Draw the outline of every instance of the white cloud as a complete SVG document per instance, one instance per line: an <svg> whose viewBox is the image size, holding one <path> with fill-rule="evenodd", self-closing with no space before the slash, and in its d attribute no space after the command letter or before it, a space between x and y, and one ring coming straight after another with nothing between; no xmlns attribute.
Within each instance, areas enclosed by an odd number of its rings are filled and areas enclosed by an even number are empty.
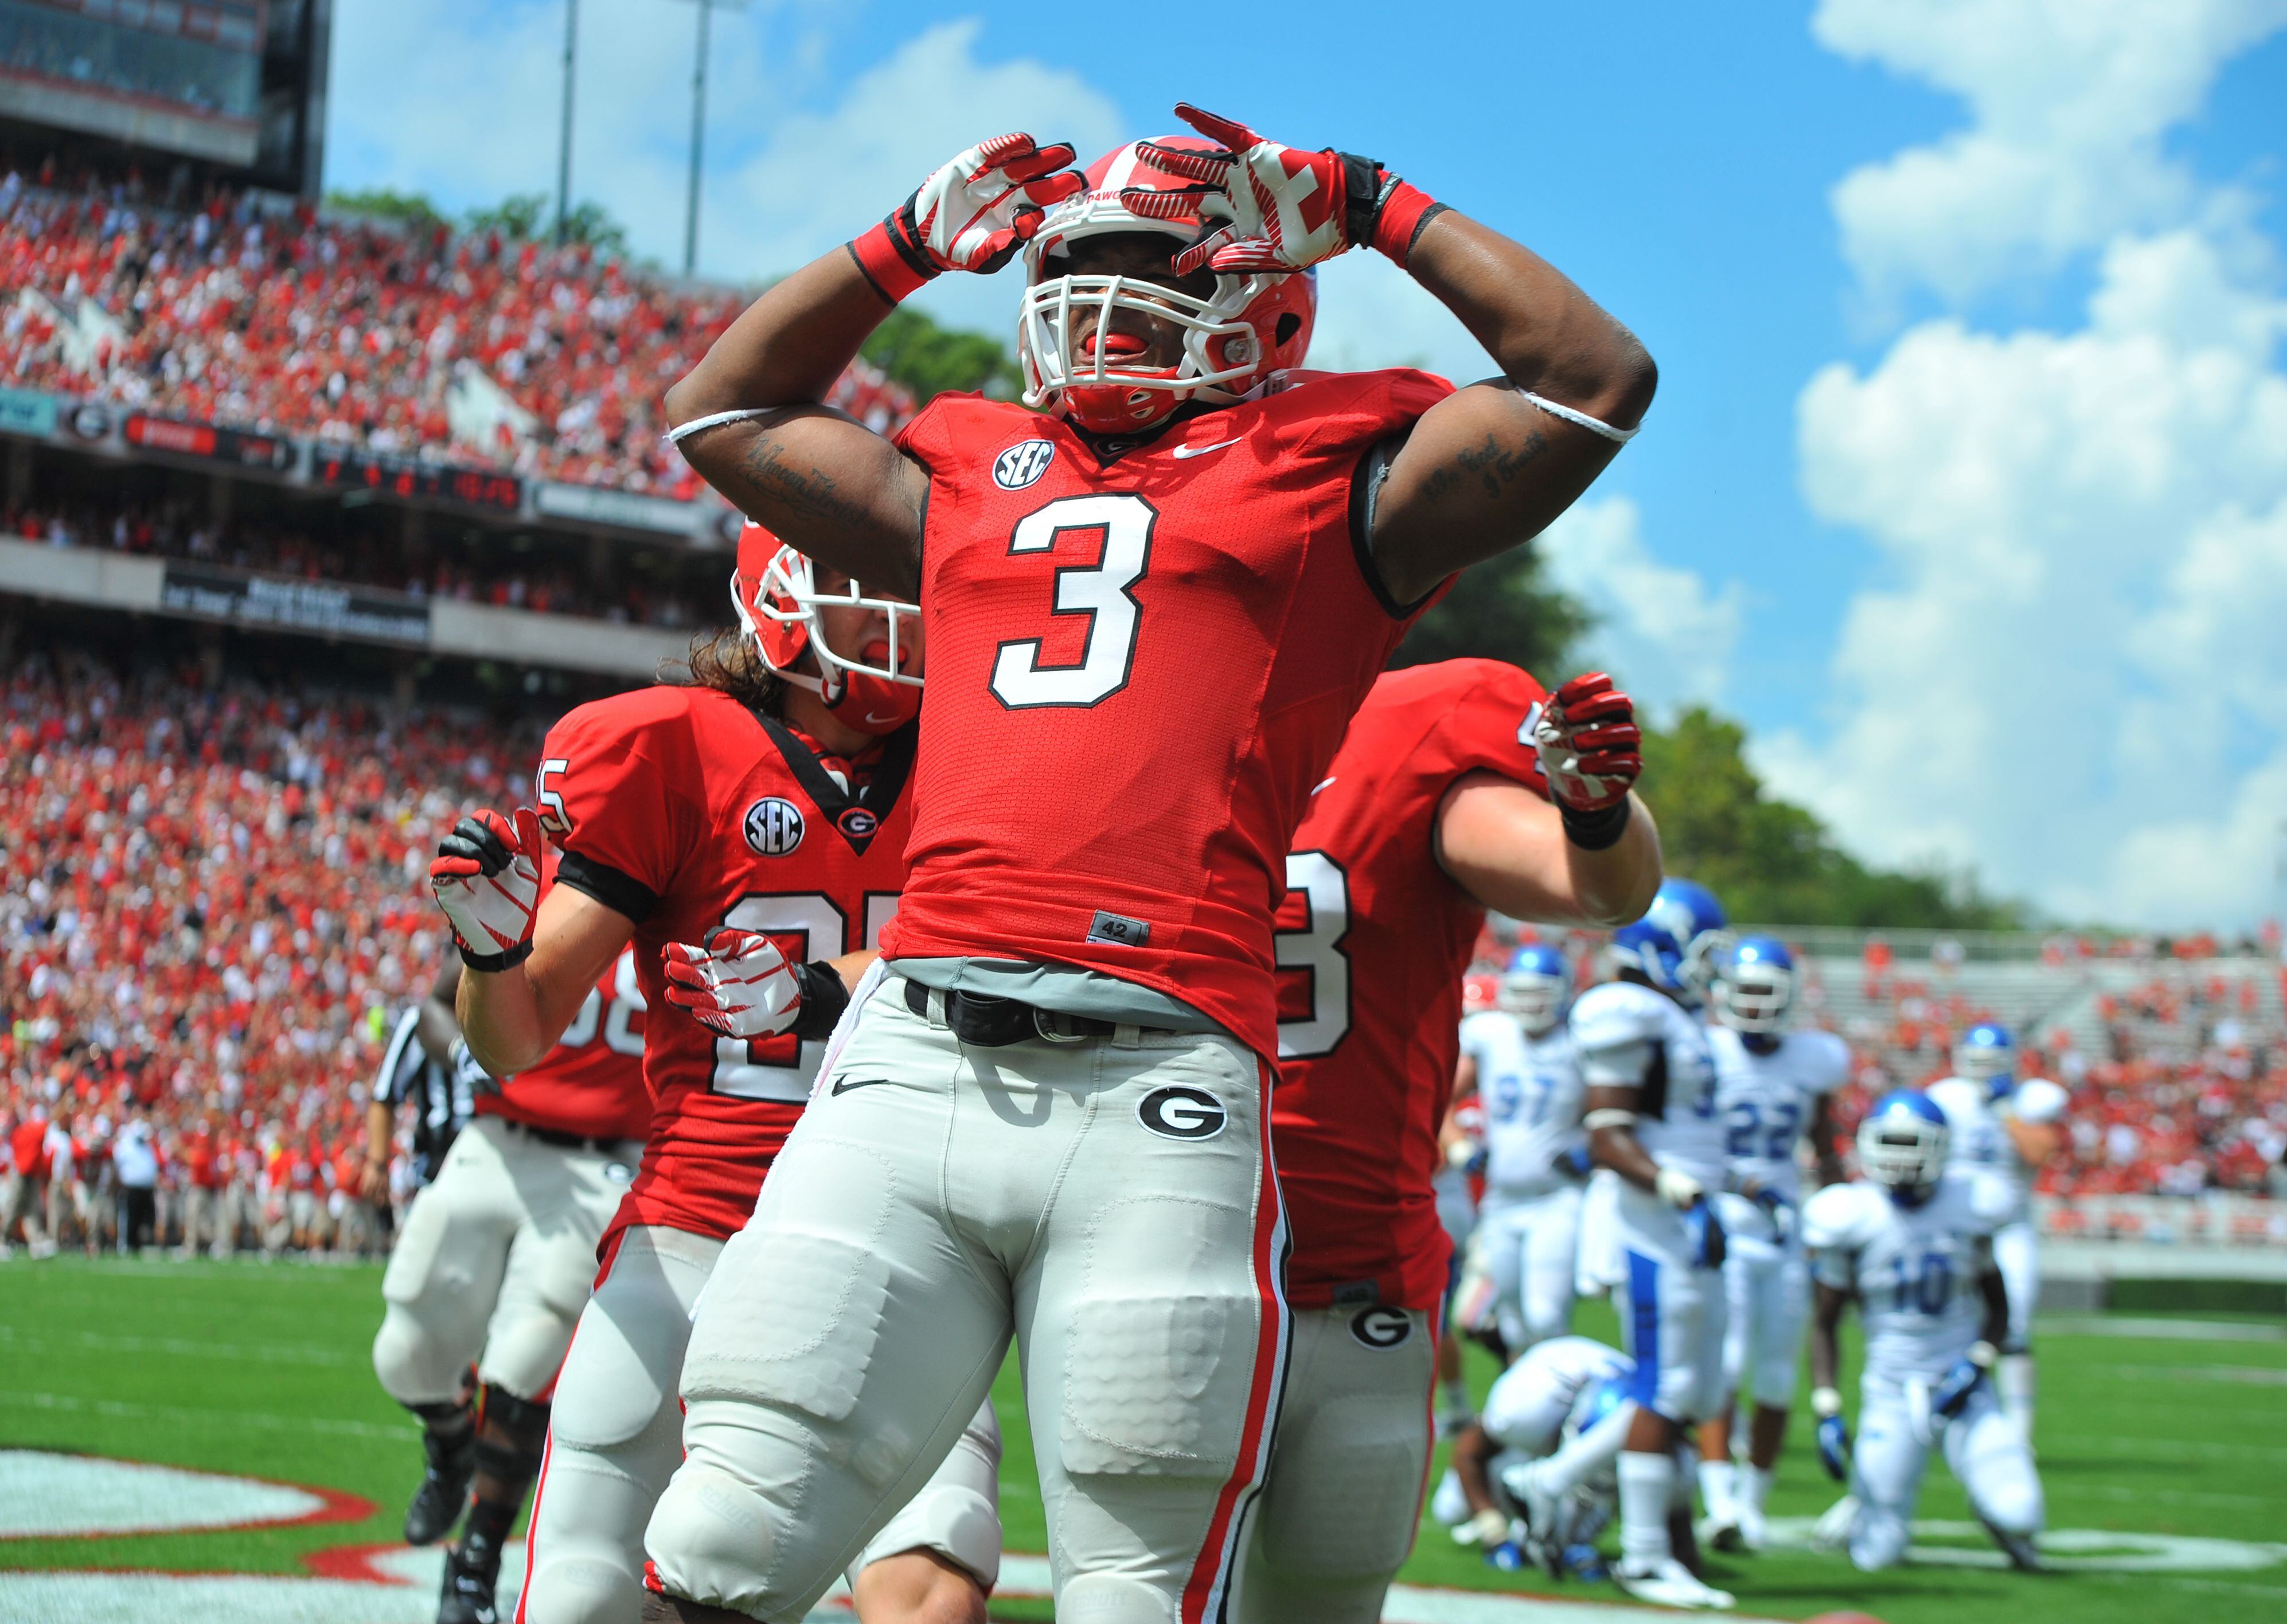
<svg viewBox="0 0 2287 1624"><path fill-rule="evenodd" d="M2273 627L2287 622L2287 381L2270 359L2287 305L2233 278L2225 254L2196 231L2112 243L2082 330L1990 336L1947 320L1916 327L1869 373L1833 365L1813 378L1799 402L1799 440L1805 497L1819 518L1859 528L1884 555L1887 578L1850 605L1835 659L1837 727L1824 743L1784 734L1763 741L1757 758L1782 791L1809 801L1856 845L1887 861L1942 853L2068 915L2172 923L2244 921L2267 900L2267 875L2251 866L2287 755L2287 665Z"/></svg>
<svg viewBox="0 0 2287 1624"><path fill-rule="evenodd" d="M1663 712L1683 703L1718 701L1723 691L1744 610L1743 589L1734 581L1713 591L1698 574L1657 560L1643 540L1640 510L1625 495L1577 503L1537 541L1554 582L1587 603L1601 620L1589 640L1595 659L1646 706Z"/></svg>
<svg viewBox="0 0 2287 1624"><path fill-rule="evenodd" d="M1812 27L1821 43L1852 60L1876 62L1963 97L1971 113L1969 128L1850 172L1832 196L1846 257L1879 306L1916 285L1958 302L2014 276L2046 272L2125 232L2151 230L2232 210L2229 198L2203 187L2162 146L2165 132L2199 108L2221 64L2287 21L2284 0L1821 0Z"/></svg>
<svg viewBox="0 0 2287 1624"><path fill-rule="evenodd" d="M712 24L700 271L747 281L792 270L886 214L934 168L966 146L1013 127L1076 142L1086 158L1115 145L1122 134L1115 104L1078 75L1026 59L980 60L975 20L934 25L843 85L826 76L831 29L850 23L849 12L825 0L767 0L744 12L717 12ZM519 192L555 190L563 20L560 0L339 0L328 132L328 185L423 190L452 211ZM597 199L629 226L637 250L679 267L684 237L693 44L692 10L658 0L592 0L582 8L574 167L574 197ZM925 306L968 325L998 329L1012 324L1016 292L1004 278L944 277L921 297ZM823 112L807 106L832 90Z"/></svg>

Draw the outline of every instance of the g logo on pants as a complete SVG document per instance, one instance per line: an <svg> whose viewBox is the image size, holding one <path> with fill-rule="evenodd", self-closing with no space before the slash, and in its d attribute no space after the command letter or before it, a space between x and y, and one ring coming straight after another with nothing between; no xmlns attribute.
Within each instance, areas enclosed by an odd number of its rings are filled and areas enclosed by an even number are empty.
<svg viewBox="0 0 2287 1624"><path fill-rule="evenodd" d="M1193 1141L1212 1138L1223 1130L1227 1121L1227 1112L1219 1098L1203 1089L1181 1085L1159 1088L1145 1096L1137 1106L1138 1120L1149 1130L1166 1137Z"/></svg>
<svg viewBox="0 0 2287 1624"><path fill-rule="evenodd" d="M1352 1335L1361 1344L1370 1349L1385 1351L1402 1346L1410 1337L1413 1328L1412 1317L1404 1310L1378 1304L1361 1311L1350 1319L1349 1327Z"/></svg>

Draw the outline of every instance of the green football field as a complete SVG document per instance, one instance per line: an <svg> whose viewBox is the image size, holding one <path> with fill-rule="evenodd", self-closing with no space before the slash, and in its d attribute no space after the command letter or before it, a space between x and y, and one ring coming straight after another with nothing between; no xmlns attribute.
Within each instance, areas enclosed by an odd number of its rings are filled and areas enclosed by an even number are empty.
<svg viewBox="0 0 2287 1624"><path fill-rule="evenodd" d="M0 1265L0 1621L88 1617L86 1593L28 1579L23 1570L304 1574L326 1570L318 1552L392 1541L419 1462L412 1425L374 1384L367 1351L380 1313L377 1269L59 1259L35 1265L20 1257ZM1962 1624L1988 1620L2203 1624L2218 1617L2286 1616L2287 1508L2287 1322L2184 1317L2061 1320L2043 1327L2039 1449L2058 1572L2024 1577L1990 1568L1982 1537L1961 1533L1967 1504L1939 1465L1924 1492L1916 1566L1880 1576L1859 1576L1840 1557L1798 1549L1712 1561L1713 1580L1737 1591L1742 1613L1792 1620L1845 1609L1899 1624ZM39 1499L41 1462L24 1449L166 1464L334 1490L373 1503L369 1517L249 1531L61 1538L20 1537L9 1509ZM1009 1446L1001 1501L1010 1551L1040 1552L1045 1545L1024 1418L1005 1372L1000 1403ZM1487 1568L1428 1526L1404 1579L1417 1585L1514 1592L1539 1586ZM1834 1498L1799 1427L1781 1470L1774 1516L1810 1517ZM1048 1620L1047 1602L1003 1599L996 1618ZM1610 1337L1610 1314L1584 1304L1579 1329ZM1619 1600L1608 1585L1562 1587L1571 1600ZM59 1612L58 1593L82 1596Z"/></svg>

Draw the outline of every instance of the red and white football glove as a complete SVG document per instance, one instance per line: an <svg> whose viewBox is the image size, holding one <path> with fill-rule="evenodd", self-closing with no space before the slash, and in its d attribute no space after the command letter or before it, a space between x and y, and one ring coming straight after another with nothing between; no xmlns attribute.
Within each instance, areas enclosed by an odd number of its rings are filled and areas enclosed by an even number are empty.
<svg viewBox="0 0 2287 1624"><path fill-rule="evenodd" d="M1533 742L1551 794L1562 808L1576 813L1602 812L1623 803L1642 771L1641 732L1634 718L1632 699L1614 687L1608 675L1600 672L1574 677L1548 697L1533 731Z"/></svg>
<svg viewBox="0 0 2287 1624"><path fill-rule="evenodd" d="M672 942L662 948L667 998L708 1028L726 1038L753 1040L781 1034L795 1026L803 1002L803 986L795 967L768 936L727 925L710 933L704 947Z"/></svg>
<svg viewBox="0 0 2287 1624"><path fill-rule="evenodd" d="M1151 218L1177 218L1199 212L1209 196L1220 198L1225 223L1176 255L1173 266L1185 275L1204 265L1229 273L1293 272L1307 268L1357 246L1371 244L1402 264L1422 218L1439 205L1381 167L1374 160L1329 149L1309 151L1267 140L1243 123L1178 102L1175 115L1227 150L1220 154L1141 143L1154 164L1196 184L1178 190L1124 189L1120 202L1134 213Z"/></svg>
<svg viewBox="0 0 2287 1624"><path fill-rule="evenodd" d="M851 248L871 281L893 303L903 299L928 281L948 269L989 274L1001 269L1039 229L1047 207L1083 191L1086 179L1070 168L1076 153L1068 143L1040 147L1030 134L1011 133L971 147L933 172L896 212L853 242Z"/></svg>
<svg viewBox="0 0 2287 1624"><path fill-rule="evenodd" d="M540 887L541 833L534 810L520 807L511 820L489 809L462 819L440 842L430 872L431 888L453 930L465 966L484 973L503 970L523 962L532 952L534 923Z"/></svg>

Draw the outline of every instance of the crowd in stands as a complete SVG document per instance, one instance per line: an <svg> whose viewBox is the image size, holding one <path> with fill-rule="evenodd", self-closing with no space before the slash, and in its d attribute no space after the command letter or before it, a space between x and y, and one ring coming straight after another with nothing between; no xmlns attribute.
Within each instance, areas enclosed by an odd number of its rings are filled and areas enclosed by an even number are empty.
<svg viewBox="0 0 2287 1624"><path fill-rule="evenodd" d="M20 1226L0 1239L102 1244L119 1210L120 1143L149 1136L161 1225L193 1217L201 1241L267 1247L365 1242L350 1186L364 1157L364 1101L396 1010L428 988L447 942L420 878L437 836L469 805L510 804L536 750L538 731L316 701L177 678L121 679L98 664L39 659L9 676L0 699L0 1137L12 1176L0 1183L9 1208L40 1204L38 1232Z"/></svg>
<svg viewBox="0 0 2287 1624"><path fill-rule="evenodd" d="M226 533L175 512L62 505L0 511L0 535L49 546L103 548L127 553L209 562L277 576L370 586L423 598L457 600L680 630L718 619L719 590L704 598L626 575L606 587L586 567L532 562L503 549L438 548L416 563L397 541L344 535L328 538L260 525L235 525Z"/></svg>
<svg viewBox="0 0 2287 1624"><path fill-rule="evenodd" d="M0 319L0 375L15 385L85 396L198 422L306 435L386 453L429 455L566 481L692 498L698 478L664 440L659 400L740 311L746 297L735 290L669 281L589 250L328 214L265 210L255 194L214 191L201 206L168 208L132 180L61 186L52 170L0 178L0 281L12 295ZM841 380L833 403L879 429L895 427L915 409L909 393L860 361ZM455 431L447 395L474 383L479 407ZM496 389L516 410L484 410Z"/></svg>

